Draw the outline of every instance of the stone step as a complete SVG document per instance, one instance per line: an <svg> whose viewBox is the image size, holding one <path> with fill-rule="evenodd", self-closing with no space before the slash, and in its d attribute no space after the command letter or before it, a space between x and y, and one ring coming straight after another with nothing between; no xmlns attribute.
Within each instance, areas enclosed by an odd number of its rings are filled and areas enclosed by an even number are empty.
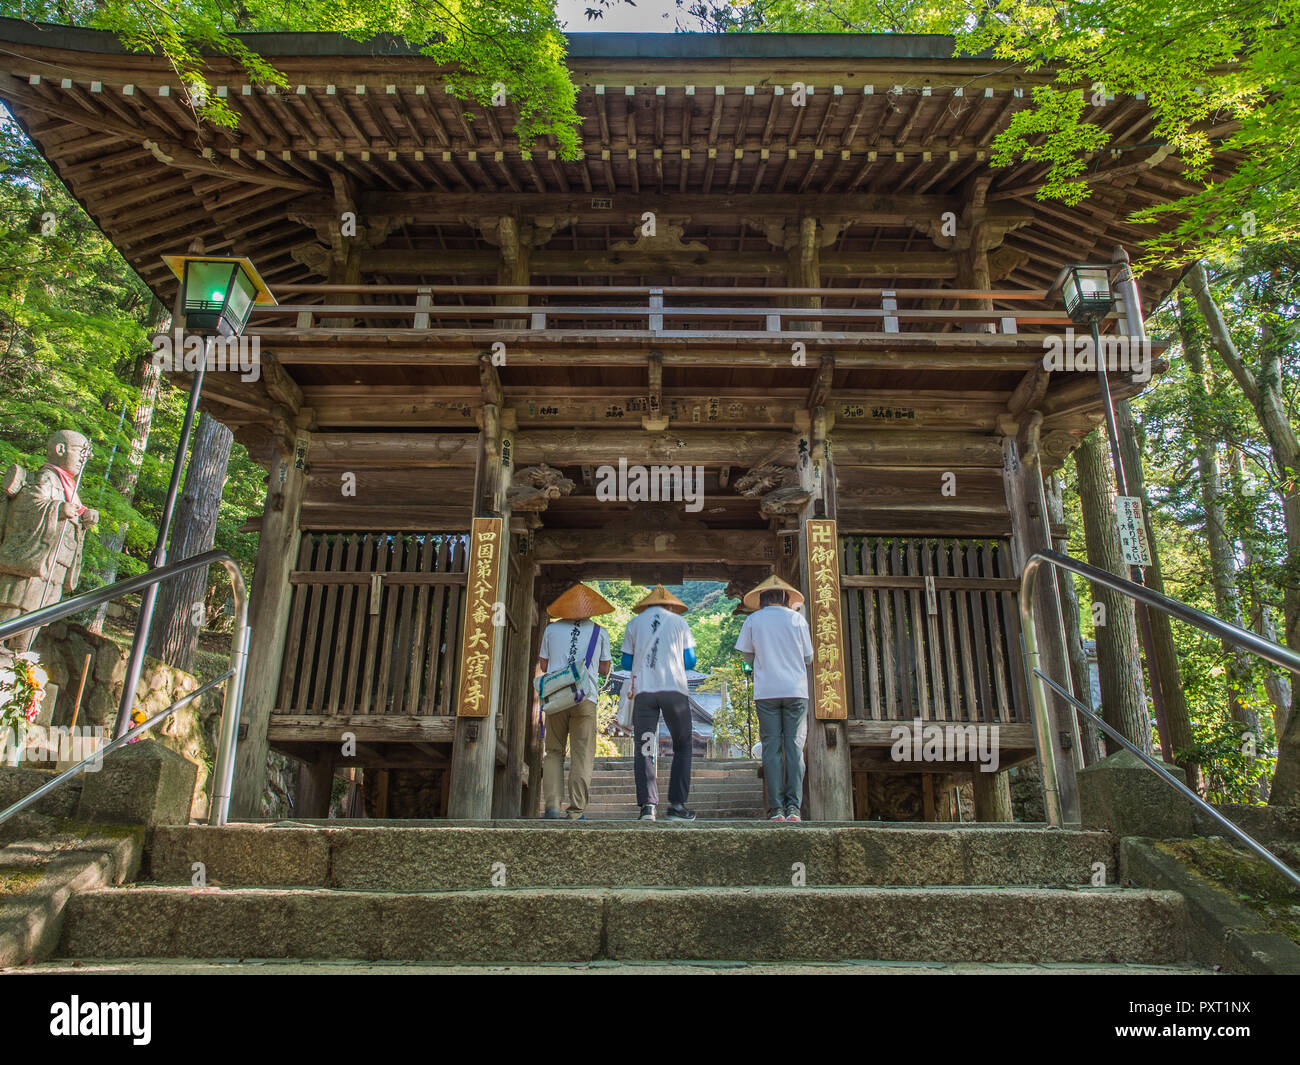
<svg viewBox="0 0 1300 1065"><path fill-rule="evenodd" d="M734 803L723 800L705 801L691 796L686 804L701 818L736 817L757 817L758 813L764 809L764 802L759 798L739 798ZM620 800L605 800L589 803L585 809L606 811L613 813L620 810L633 815L639 808L635 797L629 796ZM668 802L663 792L659 792L659 801L656 807L661 813L668 813Z"/></svg>
<svg viewBox="0 0 1300 1065"><path fill-rule="evenodd" d="M56 959L9 970L6 975L148 976L199 975L301 976L306 975L538 975L648 976L755 975L902 976L947 975L1057 975L1137 976L1214 975L1214 969L1194 963L1144 964L1117 962L1003 962L881 961L858 960L817 962L671 961L650 962L606 960L526 963L515 962L444 964L417 961L367 960L230 958L188 959Z"/></svg>
<svg viewBox="0 0 1300 1065"><path fill-rule="evenodd" d="M858 959L999 963L1083 962L1180 963L1188 957L1185 903L1177 893L1130 889L783 887L652 889L503 889L411 894L313 889L147 887L102 889L74 896L66 909L60 956L92 958L144 957L293 958L467 962L579 962L593 959L638 960L832 961Z"/></svg>
<svg viewBox="0 0 1300 1065"><path fill-rule="evenodd" d="M693 765L723 768L757 765L757 759L736 758L728 759L716 759L698 758L692 757ZM630 768L634 760L629 756L620 756L616 757L597 757L593 759L593 764L596 768L615 767L623 767ZM673 755L661 755L658 760L660 764L671 764L673 760Z"/></svg>
<svg viewBox="0 0 1300 1065"><path fill-rule="evenodd" d="M752 792L760 796L764 788L761 780L738 780L734 783L719 783L712 780L691 780L690 787L691 795L735 795L739 793ZM628 781L615 784L591 784L589 790L592 795L615 795L615 793L636 792L636 782ZM669 779L665 778L659 784L667 784Z"/></svg>
<svg viewBox="0 0 1300 1065"><path fill-rule="evenodd" d="M763 782L755 775L733 775L729 777L710 777L691 774L691 787L732 788L761 787ZM589 787L630 787L635 785L635 777L629 773L620 775L593 776L589 783ZM662 773L656 775L656 780L671 780L671 774Z"/></svg>
<svg viewBox="0 0 1300 1065"><path fill-rule="evenodd" d="M687 805L698 810L710 808L758 807L765 806L766 800L763 795L757 793L729 795L701 795L692 791L687 800ZM599 805L622 806L637 805L637 799L634 792L590 795L588 805ZM668 787L660 787L658 791L660 805L666 804L670 793Z"/></svg>
<svg viewBox="0 0 1300 1065"><path fill-rule="evenodd" d="M352 823L346 828L301 823L165 826L155 828L144 878L163 884L191 884L193 862L203 862L207 882L224 885L329 887L358 891L441 891L487 888L494 863L503 863L511 887L679 887L789 885L795 863L801 863L809 885L1088 885L1098 862L1106 869L1106 883L1116 883L1115 843L1109 834L1024 827L923 827L866 823L778 825L764 820L715 824L660 822L582 823L536 820L495 823L417 821Z"/></svg>
<svg viewBox="0 0 1300 1065"><path fill-rule="evenodd" d="M768 819L765 811L755 807L726 811L716 810L696 811L696 822L746 822ZM639 820L637 807L621 806L616 809L584 811L585 819L591 821L615 821L630 822ZM668 821L666 805L658 810L658 820L662 822Z"/></svg>

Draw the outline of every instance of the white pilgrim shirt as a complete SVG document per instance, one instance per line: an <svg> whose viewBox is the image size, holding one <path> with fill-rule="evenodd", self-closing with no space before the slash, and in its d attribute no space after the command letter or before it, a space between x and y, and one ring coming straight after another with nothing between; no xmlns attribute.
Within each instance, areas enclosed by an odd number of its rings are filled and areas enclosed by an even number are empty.
<svg viewBox="0 0 1300 1065"><path fill-rule="evenodd" d="M808 623L797 611L778 605L768 605L753 613L745 620L736 643L736 650L745 654L753 654L754 699L808 699L807 662L813 653Z"/></svg>
<svg viewBox="0 0 1300 1065"><path fill-rule="evenodd" d="M631 673L634 694L667 692L689 693L683 652L696 646L689 626L681 616L660 606L651 606L642 611L627 624L620 653L633 656Z"/></svg>
<svg viewBox="0 0 1300 1065"><path fill-rule="evenodd" d="M599 687L598 664L611 661L611 645L608 631L602 626L593 652L590 667L585 667L585 654L591 640L592 628L596 623L589 618L580 621L570 620L552 621L544 630L538 658L547 660L547 672L563 667L566 662L574 661L583 673L582 686L589 699L594 702L597 698Z"/></svg>

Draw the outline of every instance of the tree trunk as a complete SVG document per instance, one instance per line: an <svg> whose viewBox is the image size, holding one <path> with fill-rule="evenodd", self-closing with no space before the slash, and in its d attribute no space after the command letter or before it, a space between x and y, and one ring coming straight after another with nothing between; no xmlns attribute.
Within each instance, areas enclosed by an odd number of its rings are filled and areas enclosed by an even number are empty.
<svg viewBox="0 0 1300 1065"><path fill-rule="evenodd" d="M120 474L112 484L127 504L133 503L136 489L151 430L151 425L161 381L161 371L148 353L140 357L137 372L133 377L139 384L139 397L133 420L129 452L120 468ZM105 585L116 581L118 569L118 557L125 543L128 527L125 523L103 538L109 561L99 575ZM155 299L150 306L150 330L157 330L167 318L164 304ZM101 635L109 604L103 603L97 609L89 627L92 632Z"/></svg>
<svg viewBox="0 0 1300 1065"><path fill-rule="evenodd" d="M203 414L195 433L181 497L178 501L168 558L172 562L187 559L212 548L215 538L218 514L233 438L229 429L209 415ZM148 654L180 669L189 670L202 626L206 623L203 607L208 580L207 571L195 570L164 583L161 588L156 616L148 647Z"/></svg>
<svg viewBox="0 0 1300 1065"><path fill-rule="evenodd" d="M1300 468L1300 441L1290 423L1280 378L1280 356L1284 340L1278 337L1266 312L1262 317L1260 331L1260 371L1258 375L1243 361L1211 292L1203 263L1197 262L1188 274L1189 284L1208 327L1213 347L1250 401L1269 444L1275 468L1280 472L1287 552L1283 590L1283 608L1286 646L1300 651L1300 586L1294 575L1300 567L1300 485L1290 472ZM1278 738L1278 759L1269 801L1272 805L1300 806L1300 715L1291 714L1284 732Z"/></svg>
<svg viewBox="0 0 1300 1065"><path fill-rule="evenodd" d="M1139 664L1140 658L1133 600L1106 588L1093 588L1094 601L1103 604L1104 613L1095 629L1102 701L1101 714L1108 723L1142 751L1152 753L1152 733ZM1088 562L1127 579L1129 572L1122 555L1113 510L1113 485L1109 448L1100 429L1089 435L1075 452L1078 486L1083 512ZM1114 753L1118 745L1108 741L1107 753Z"/></svg>
<svg viewBox="0 0 1300 1065"><path fill-rule="evenodd" d="M1062 611L1071 676L1076 697L1095 711L1092 704L1090 671L1081 636L1080 608L1073 575L1065 570L1055 569ZM1083 765L1090 765L1102 757L1101 732L1092 721L1085 718L1079 721ZM1065 517L1063 498L1064 480L1058 473L1048 479L1045 490L1050 522L1064 525ZM1061 554L1068 554L1068 540L1061 539L1053 541L1053 548Z"/></svg>
<svg viewBox="0 0 1300 1065"><path fill-rule="evenodd" d="M1241 530L1236 531L1242 547L1244 569L1247 581L1251 629L1272 642L1278 642L1276 627L1273 618L1273 605L1266 601L1261 594L1258 577L1258 559L1253 529ZM1272 704L1275 736L1281 737L1285 732L1292 704L1292 689L1288 672L1266 664L1263 669L1265 687ZM1229 457L1229 476L1234 495L1241 498L1245 492L1244 460L1241 450L1231 449Z"/></svg>
<svg viewBox="0 0 1300 1065"><path fill-rule="evenodd" d="M1217 438L1211 422L1210 399L1214 382L1205 365L1200 336L1196 330L1185 294L1180 290L1177 304L1181 344L1190 370L1190 415L1195 439L1198 486L1203 515L1203 527L1211 565L1211 577L1218 617L1245 628L1237 583L1236 551L1230 540L1223 501L1224 489ZM1242 696L1251 686L1252 663L1245 653L1225 641L1223 647L1227 665L1227 697L1230 716L1246 732L1261 740L1258 717L1253 707Z"/></svg>
<svg viewBox="0 0 1300 1065"><path fill-rule="evenodd" d="M1155 665L1162 695L1169 746L1174 762L1185 770L1188 786L1198 789L1201 781L1200 766L1186 754L1193 748L1194 738L1186 696L1181 677L1170 617L1160 611L1146 610L1150 621ZM1121 452L1130 494L1140 499L1152 563L1145 571L1143 582L1147 588L1166 595L1157 539L1152 518L1152 508L1147 494L1139 435L1128 400L1120 400L1114 404ZM1121 572L1130 572L1126 566Z"/></svg>

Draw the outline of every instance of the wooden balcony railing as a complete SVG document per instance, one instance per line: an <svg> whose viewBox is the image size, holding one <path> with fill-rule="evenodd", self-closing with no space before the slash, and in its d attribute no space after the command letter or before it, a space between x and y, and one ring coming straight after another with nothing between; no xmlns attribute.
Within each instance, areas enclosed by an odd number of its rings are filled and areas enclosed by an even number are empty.
<svg viewBox="0 0 1300 1065"><path fill-rule="evenodd" d="M305 302L256 307L250 332L265 336L299 336L306 331L462 336L468 331L488 336L505 330L527 334L580 331L605 339L620 337L709 338L721 333L732 339L825 334L882 338L901 333L943 334L958 331L1007 335L1063 331L1072 324L1064 311L1035 308L1019 311L1007 305L1045 302L1048 293L1040 290L872 289L821 288L425 285L304 285L279 285L276 296L355 297L348 302ZM289 315L295 319L292 325L271 324ZM797 306L799 302L816 302L820 306Z"/></svg>

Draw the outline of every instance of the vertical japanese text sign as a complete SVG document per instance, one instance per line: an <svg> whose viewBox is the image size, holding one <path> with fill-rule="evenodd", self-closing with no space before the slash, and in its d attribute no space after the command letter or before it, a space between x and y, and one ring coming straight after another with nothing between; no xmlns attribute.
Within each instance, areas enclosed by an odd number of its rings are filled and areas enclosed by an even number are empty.
<svg viewBox="0 0 1300 1065"><path fill-rule="evenodd" d="M461 653L461 664L457 716L486 717L490 711L494 660L497 638L495 620L501 550L502 520L498 518L475 518L472 525L467 572L467 590Z"/></svg>
<svg viewBox="0 0 1300 1065"><path fill-rule="evenodd" d="M808 567L810 592L809 617L814 654L812 667L814 683L814 715L820 719L846 719L848 715L844 670L837 528L835 520L808 520L806 524L808 552Z"/></svg>

